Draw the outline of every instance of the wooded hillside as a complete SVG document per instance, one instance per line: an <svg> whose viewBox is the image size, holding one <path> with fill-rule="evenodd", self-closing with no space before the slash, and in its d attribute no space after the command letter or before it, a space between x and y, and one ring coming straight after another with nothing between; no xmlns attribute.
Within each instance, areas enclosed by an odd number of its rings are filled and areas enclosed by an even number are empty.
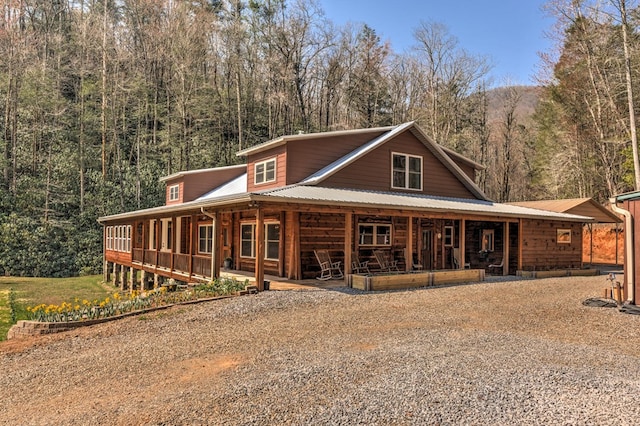
<svg viewBox="0 0 640 426"><path fill-rule="evenodd" d="M102 230L95 221L98 216L163 204L164 194L159 177L181 170L236 164L236 151L284 134L388 125L414 120L435 140L487 166L478 183L496 201L595 195L600 199L629 188L628 118L622 82L620 31L616 23L582 11L578 15L563 14L559 35L563 38L556 60L548 56L551 73L544 88L509 87L489 92L489 59L465 51L443 25L427 21L414 30L415 49L394 53L367 24L338 26L327 20L317 2L297 0L0 0L0 169L0 273L16 275L66 275L100 270ZM542 96L532 117L531 93ZM633 58L637 56L638 39L632 38ZM560 0L551 6L564 7Z"/></svg>

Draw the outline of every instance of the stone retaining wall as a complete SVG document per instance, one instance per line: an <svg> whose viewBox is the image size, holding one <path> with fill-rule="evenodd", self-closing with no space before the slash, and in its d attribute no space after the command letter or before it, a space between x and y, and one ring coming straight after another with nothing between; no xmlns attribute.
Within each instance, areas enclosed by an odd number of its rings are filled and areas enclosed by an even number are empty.
<svg viewBox="0 0 640 426"><path fill-rule="evenodd" d="M7 335L7 340L55 333L67 331L82 327L108 322L128 317L166 309L179 305L183 305L199 303L233 297L250 293L246 291L241 291L238 295L220 296L210 298L186 301L181 303L171 304L136 311L110 317L79 321L59 322L42 322L25 320L21 320L11 327Z"/></svg>

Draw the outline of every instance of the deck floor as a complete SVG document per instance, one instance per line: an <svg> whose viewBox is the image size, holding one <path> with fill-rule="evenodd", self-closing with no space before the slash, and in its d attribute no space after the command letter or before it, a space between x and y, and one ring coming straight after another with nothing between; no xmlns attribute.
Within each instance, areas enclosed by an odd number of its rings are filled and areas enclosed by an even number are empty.
<svg viewBox="0 0 640 426"><path fill-rule="evenodd" d="M281 291L285 290L308 291L314 291L345 287L346 285L345 280L331 280L323 281L315 279L299 280L290 280L286 278L269 275L265 275L264 279L270 281L270 290ZM221 270L221 276L226 277L232 277L241 280L248 279L251 283L255 282L255 278L252 272L229 270Z"/></svg>

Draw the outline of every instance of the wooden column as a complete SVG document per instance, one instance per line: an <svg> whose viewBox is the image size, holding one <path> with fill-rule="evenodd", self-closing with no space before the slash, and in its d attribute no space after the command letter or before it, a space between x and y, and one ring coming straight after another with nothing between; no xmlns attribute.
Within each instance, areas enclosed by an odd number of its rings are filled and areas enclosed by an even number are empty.
<svg viewBox="0 0 640 426"><path fill-rule="evenodd" d="M300 247L300 224L299 220L300 216L299 212L295 211L290 213L288 222L287 231L289 238L290 256L288 261L287 276L290 279L294 279L296 280L301 279L301 270Z"/></svg>
<svg viewBox="0 0 640 426"><path fill-rule="evenodd" d="M160 275L156 273L154 273L154 281L153 288L156 289L159 287Z"/></svg>
<svg viewBox="0 0 640 426"><path fill-rule="evenodd" d="M503 237L504 241L503 246L504 246L503 259L503 276L508 275L509 271L509 251L510 247L509 228L509 222L505 222L504 225Z"/></svg>
<svg viewBox="0 0 640 426"><path fill-rule="evenodd" d="M460 223L459 247L460 251L460 268L465 269L466 262L466 258L465 254L466 250L466 220L461 218Z"/></svg>
<svg viewBox="0 0 640 426"><path fill-rule="evenodd" d="M191 277L193 273L193 260L195 253L196 255L198 241L199 237L198 233L197 220L197 215L191 215L190 224L190 230L189 230L191 234L189 252L190 256L189 257L189 277Z"/></svg>
<svg viewBox="0 0 640 426"><path fill-rule="evenodd" d="M517 270L522 270L523 268L523 259L522 261L523 255L523 220L519 218L518 225L518 253Z"/></svg>
<svg viewBox="0 0 640 426"><path fill-rule="evenodd" d="M353 214L349 212L345 214L344 242L344 263L345 261L344 270L345 274L352 274L352 254L353 232Z"/></svg>
<svg viewBox="0 0 640 426"><path fill-rule="evenodd" d="M140 274L140 291L145 291L147 286L147 275L145 270L143 269L141 269Z"/></svg>
<svg viewBox="0 0 640 426"><path fill-rule="evenodd" d="M264 266L265 248L264 217L264 213L259 206L256 211L256 248L255 271L255 281L259 291L264 291Z"/></svg>
<svg viewBox="0 0 640 426"><path fill-rule="evenodd" d="M129 270L129 282L128 280L129 286L129 291L131 292L133 291L135 287L136 277L136 270L132 267L130 267Z"/></svg>
<svg viewBox="0 0 640 426"><path fill-rule="evenodd" d="M405 252L405 271L410 272L413 267L413 216L409 216L407 219L408 222L407 227L407 239L405 245L406 245Z"/></svg>
<svg viewBox="0 0 640 426"><path fill-rule="evenodd" d="M285 244L286 238L285 240L286 227L285 229L286 223L286 212L281 210L280 215L280 225L279 240L278 269L278 273L280 277L285 276Z"/></svg>

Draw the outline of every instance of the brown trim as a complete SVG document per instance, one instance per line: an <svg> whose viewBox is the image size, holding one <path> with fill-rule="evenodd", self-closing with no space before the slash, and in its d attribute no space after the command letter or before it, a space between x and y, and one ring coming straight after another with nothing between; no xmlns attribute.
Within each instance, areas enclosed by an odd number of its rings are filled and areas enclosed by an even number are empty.
<svg viewBox="0 0 640 426"><path fill-rule="evenodd" d="M351 274L352 250L351 248L353 243L353 214L349 212L345 213L344 238L344 270L345 274Z"/></svg>
<svg viewBox="0 0 640 426"><path fill-rule="evenodd" d="M255 229L256 247L255 272L255 280L259 291L264 291L264 258L265 254L264 233L264 212L259 206L256 210L256 231Z"/></svg>

